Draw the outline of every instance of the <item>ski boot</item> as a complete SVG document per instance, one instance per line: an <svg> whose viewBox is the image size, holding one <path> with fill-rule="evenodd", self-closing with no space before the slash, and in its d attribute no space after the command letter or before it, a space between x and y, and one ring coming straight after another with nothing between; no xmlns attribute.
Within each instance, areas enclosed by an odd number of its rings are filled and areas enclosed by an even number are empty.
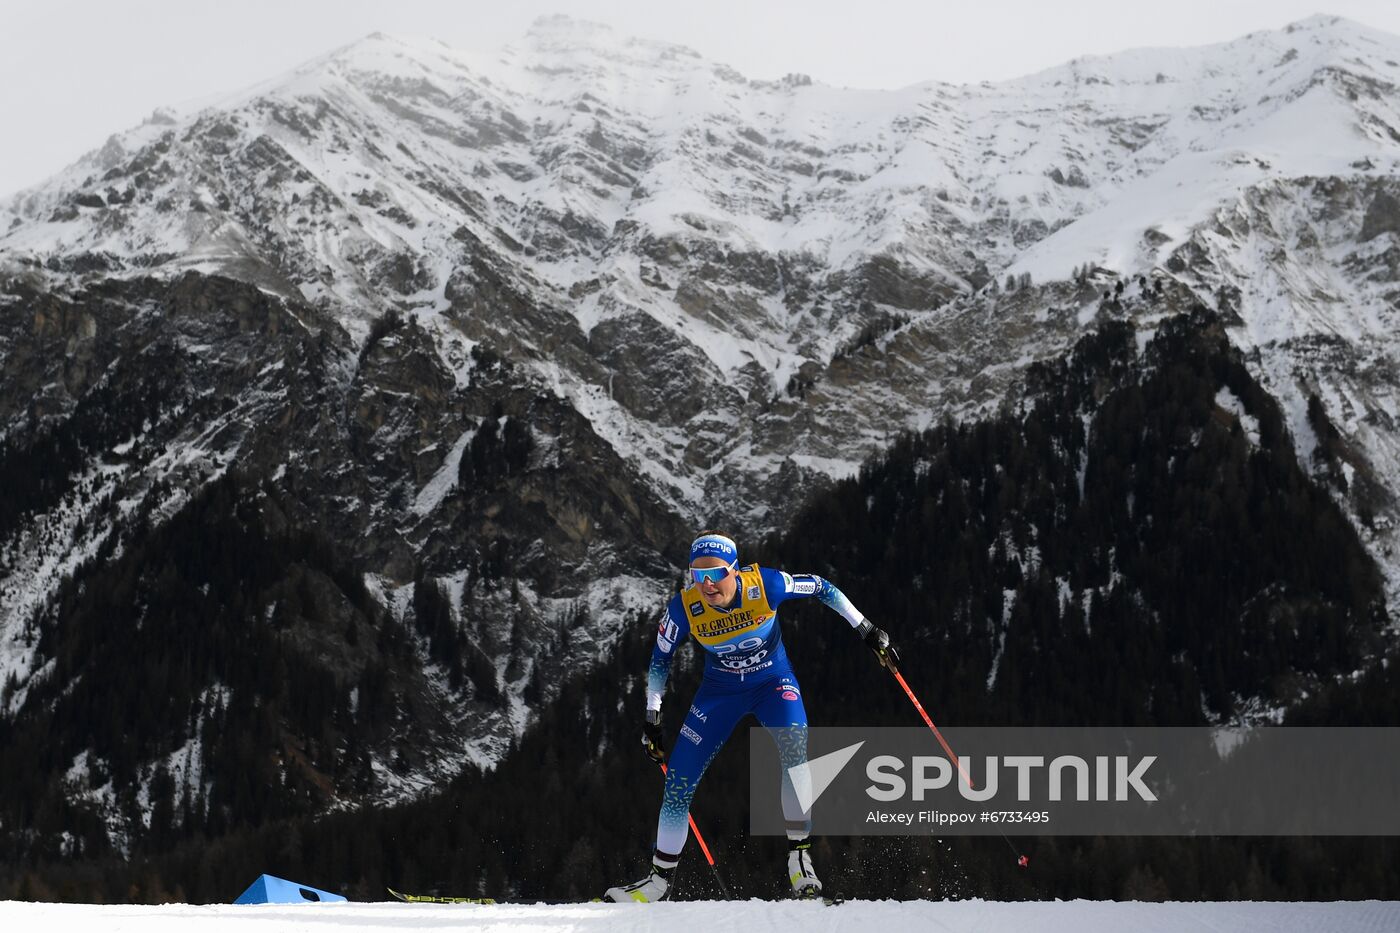
<svg viewBox="0 0 1400 933"><path fill-rule="evenodd" d="M646 878L630 884L609 888L603 897L605 901L650 903L666 900L669 896L674 866L665 867L653 862L650 873Z"/></svg>
<svg viewBox="0 0 1400 933"><path fill-rule="evenodd" d="M810 850L811 842L807 839L789 841L788 866L788 875L795 897L802 899L813 899L820 898L822 894L822 885L815 872L811 861Z"/></svg>

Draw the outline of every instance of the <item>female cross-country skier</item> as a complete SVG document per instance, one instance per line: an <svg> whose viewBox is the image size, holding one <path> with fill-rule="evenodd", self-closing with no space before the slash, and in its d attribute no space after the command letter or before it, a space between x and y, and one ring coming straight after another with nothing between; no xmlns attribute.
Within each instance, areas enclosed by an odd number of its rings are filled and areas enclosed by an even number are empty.
<svg viewBox="0 0 1400 933"><path fill-rule="evenodd" d="M705 531L690 545L689 586L671 598L660 623L648 673L642 743L647 754L657 762L664 761L661 721L662 696L676 648L690 635L706 650L704 673L669 760L650 875L637 882L608 889L607 900L650 902L667 899L673 874L688 835L688 812L695 790L705 770L741 718L751 712L778 742L782 770L782 801L789 845L787 876L797 897L815 897L822 891L809 852L810 815L800 805L787 769L806 763L807 718L799 686L782 643L775 609L786 600L813 596L841 615L875 652L881 664L893 667L899 659L886 633L869 622L834 585L819 576L787 573L753 565L740 567L736 542L720 533Z"/></svg>

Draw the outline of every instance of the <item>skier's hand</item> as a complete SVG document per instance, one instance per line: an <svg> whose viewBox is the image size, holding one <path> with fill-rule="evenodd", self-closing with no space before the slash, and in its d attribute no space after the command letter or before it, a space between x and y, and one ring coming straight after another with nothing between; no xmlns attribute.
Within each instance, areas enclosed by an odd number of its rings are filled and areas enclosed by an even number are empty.
<svg viewBox="0 0 1400 933"><path fill-rule="evenodd" d="M898 670L899 656L897 650L891 642L887 633L867 621L863 627L863 639L865 643L876 655L877 659L881 665L892 671Z"/></svg>
<svg viewBox="0 0 1400 933"><path fill-rule="evenodd" d="M642 745L646 754L654 761L658 763L664 763L665 757L659 711L648 711L643 727Z"/></svg>

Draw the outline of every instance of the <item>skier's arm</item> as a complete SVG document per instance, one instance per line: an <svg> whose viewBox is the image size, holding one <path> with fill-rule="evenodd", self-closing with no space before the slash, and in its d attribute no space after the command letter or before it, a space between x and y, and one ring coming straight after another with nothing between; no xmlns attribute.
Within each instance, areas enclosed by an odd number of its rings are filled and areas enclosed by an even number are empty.
<svg viewBox="0 0 1400 933"><path fill-rule="evenodd" d="M682 611L679 598L675 597L670 602L659 623L656 640L648 670L646 693L646 712L643 727L642 743L645 753L654 761L664 764L665 754L661 724L661 711L662 696L676 649L689 633L688 621Z"/></svg>
<svg viewBox="0 0 1400 933"><path fill-rule="evenodd" d="M679 597L672 597L658 627L656 641L648 670L646 693L646 707L649 719L653 718L652 714L659 714L664 690L677 647L689 636L689 623L683 611Z"/></svg>
<svg viewBox="0 0 1400 933"><path fill-rule="evenodd" d="M859 629L866 621L865 617L833 583L815 574L791 574L767 568L761 568L765 590L768 595L770 604L775 607L786 600L796 598L815 597L826 606L841 615L852 628Z"/></svg>
<svg viewBox="0 0 1400 933"><path fill-rule="evenodd" d="M898 663L898 655L887 634L868 620L834 584L815 574L793 574L762 568L765 589L771 605L776 606L787 599L814 596L825 605L843 617L875 653L881 664L893 670Z"/></svg>

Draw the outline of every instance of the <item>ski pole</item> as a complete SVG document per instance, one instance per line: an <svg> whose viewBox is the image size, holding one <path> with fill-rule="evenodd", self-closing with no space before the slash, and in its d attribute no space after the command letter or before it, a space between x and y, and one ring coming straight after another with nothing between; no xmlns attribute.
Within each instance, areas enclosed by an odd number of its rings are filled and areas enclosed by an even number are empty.
<svg viewBox="0 0 1400 933"><path fill-rule="evenodd" d="M933 733L944 750L967 783L970 788L974 786L973 781L943 736L924 709L922 705L898 670L890 667L891 672L908 696L916 709Z"/></svg>
<svg viewBox="0 0 1400 933"><path fill-rule="evenodd" d="M688 813L687 816L692 834L694 835L711 869L725 899L731 899L728 890L718 872L716 863L695 822L693 816ZM669 773L665 763L661 761L660 766L664 776Z"/></svg>
<svg viewBox="0 0 1400 933"><path fill-rule="evenodd" d="M933 722L905 680L897 669L889 666L889 669L906 693L917 710L970 788L974 787L972 779L959 760L944 737ZM1017 857L1017 864L1024 868L1028 866L1028 857L1020 853L1004 833L999 833Z"/></svg>

